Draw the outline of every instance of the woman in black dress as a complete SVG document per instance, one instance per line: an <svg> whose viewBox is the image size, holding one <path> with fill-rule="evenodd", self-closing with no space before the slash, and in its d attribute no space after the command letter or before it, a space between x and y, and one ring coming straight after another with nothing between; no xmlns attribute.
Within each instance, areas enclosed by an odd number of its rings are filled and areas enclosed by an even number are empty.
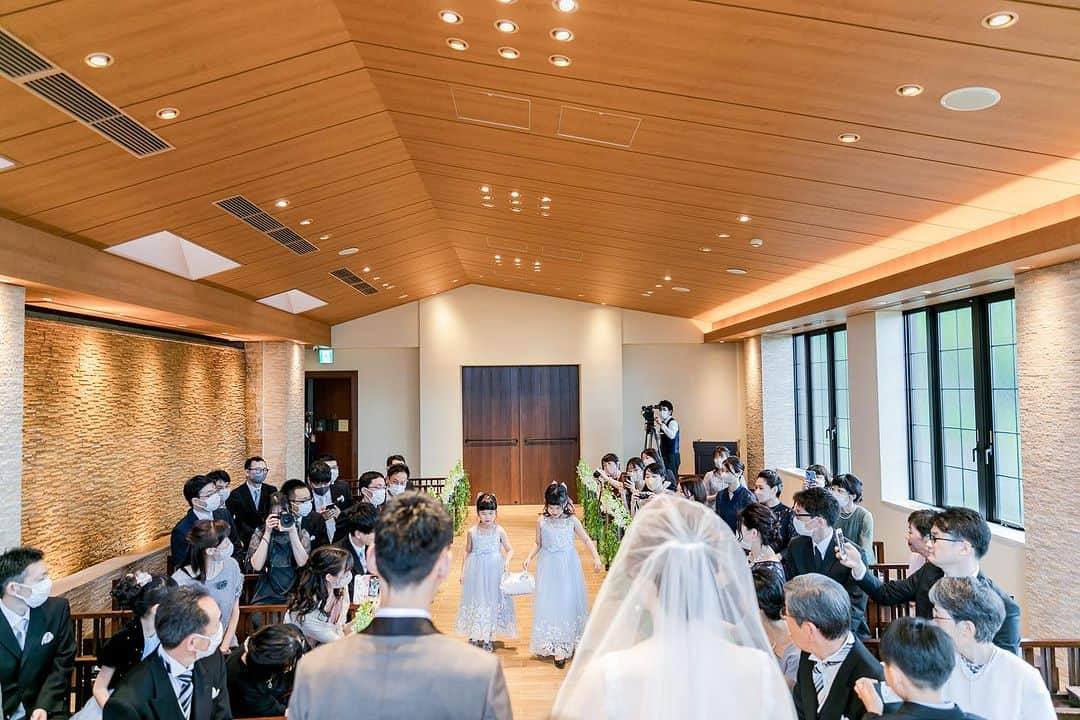
<svg viewBox="0 0 1080 720"><path fill-rule="evenodd" d="M292 688L296 664L307 648L303 635L296 626L289 624L277 624L263 627L246 638L243 652L233 652L226 661L229 695L232 713L234 718L280 717L285 714Z"/></svg>

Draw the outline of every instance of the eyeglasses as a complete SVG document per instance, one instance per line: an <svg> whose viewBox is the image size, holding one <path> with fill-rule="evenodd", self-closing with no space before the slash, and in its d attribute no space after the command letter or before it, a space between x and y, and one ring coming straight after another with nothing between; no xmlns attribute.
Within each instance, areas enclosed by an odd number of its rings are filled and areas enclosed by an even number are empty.
<svg viewBox="0 0 1080 720"><path fill-rule="evenodd" d="M951 618L940 615L934 613L931 618L936 622L947 622L952 620Z"/></svg>
<svg viewBox="0 0 1080 720"><path fill-rule="evenodd" d="M803 518L809 518L813 517L813 516L807 513L793 513L794 517Z"/></svg>
<svg viewBox="0 0 1080 720"><path fill-rule="evenodd" d="M961 538L950 538L933 534L932 532L928 539L928 543L936 543L941 541L948 542L958 543L965 542L965 540Z"/></svg>

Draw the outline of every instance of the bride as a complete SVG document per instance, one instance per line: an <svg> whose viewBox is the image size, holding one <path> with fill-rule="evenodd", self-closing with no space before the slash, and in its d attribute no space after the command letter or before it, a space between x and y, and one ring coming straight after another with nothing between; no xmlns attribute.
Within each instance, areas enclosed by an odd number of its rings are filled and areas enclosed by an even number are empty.
<svg viewBox="0 0 1080 720"><path fill-rule="evenodd" d="M551 718L558 720L620 720L666 718L681 720L710 720L722 715L748 720L795 720L791 696L761 625L752 578L744 554L729 529L709 507L675 496L659 496L636 516L597 598L571 669L558 695Z"/></svg>

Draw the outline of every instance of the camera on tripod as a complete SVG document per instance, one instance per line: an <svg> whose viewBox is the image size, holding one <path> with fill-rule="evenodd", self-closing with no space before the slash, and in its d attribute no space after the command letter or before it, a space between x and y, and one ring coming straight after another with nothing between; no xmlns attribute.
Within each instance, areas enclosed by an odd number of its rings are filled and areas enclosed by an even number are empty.
<svg viewBox="0 0 1080 720"><path fill-rule="evenodd" d="M641 407L642 416L645 421L647 426L651 426L655 421L655 413L658 408L658 405L646 405Z"/></svg>

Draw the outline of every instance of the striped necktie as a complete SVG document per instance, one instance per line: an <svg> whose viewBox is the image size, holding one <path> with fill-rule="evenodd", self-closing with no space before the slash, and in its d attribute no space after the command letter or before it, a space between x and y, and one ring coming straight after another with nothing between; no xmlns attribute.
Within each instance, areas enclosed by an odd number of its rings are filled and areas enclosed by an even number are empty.
<svg viewBox="0 0 1080 720"><path fill-rule="evenodd" d="M190 718L190 714L193 690L192 672L188 671L176 676L177 681L179 682L178 701L185 718Z"/></svg>
<svg viewBox="0 0 1080 720"><path fill-rule="evenodd" d="M833 659L816 661L812 671L812 677L818 700L819 709L823 705L826 698L823 694L824 688L824 673L827 668L840 665L845 661L853 646L853 642L848 642L837 653L832 656Z"/></svg>

